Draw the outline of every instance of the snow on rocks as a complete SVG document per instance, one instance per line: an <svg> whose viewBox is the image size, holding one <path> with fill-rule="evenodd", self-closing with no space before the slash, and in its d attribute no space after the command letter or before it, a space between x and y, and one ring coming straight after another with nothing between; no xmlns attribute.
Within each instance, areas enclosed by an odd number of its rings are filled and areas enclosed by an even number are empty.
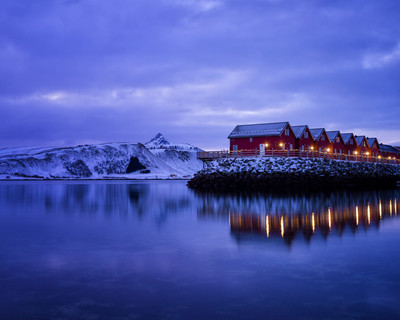
<svg viewBox="0 0 400 320"><path fill-rule="evenodd" d="M341 189L356 189L380 187L396 187L396 181L400 180L400 166L393 165L357 162L349 162L325 159L286 158L270 157L255 157L253 158L233 158L220 159L209 162L206 168L198 173L189 181L188 186L194 189L220 191L278 191L282 192L293 191L307 191Z"/></svg>

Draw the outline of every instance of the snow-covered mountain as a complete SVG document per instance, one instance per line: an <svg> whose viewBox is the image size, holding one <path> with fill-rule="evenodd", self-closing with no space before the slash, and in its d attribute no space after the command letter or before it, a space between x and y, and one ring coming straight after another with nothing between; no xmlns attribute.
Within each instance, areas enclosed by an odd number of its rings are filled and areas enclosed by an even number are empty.
<svg viewBox="0 0 400 320"><path fill-rule="evenodd" d="M8 176L12 178L25 177L56 179L85 178L97 179L120 178L148 179L153 178L178 178L189 177L202 168L202 162L196 158L196 152L202 149L186 144L172 144L165 139L162 134L158 134L147 143L150 149L140 143L135 144L129 143L111 143L92 145L84 145L72 147L24 148L6 148L0 149L0 179Z"/></svg>

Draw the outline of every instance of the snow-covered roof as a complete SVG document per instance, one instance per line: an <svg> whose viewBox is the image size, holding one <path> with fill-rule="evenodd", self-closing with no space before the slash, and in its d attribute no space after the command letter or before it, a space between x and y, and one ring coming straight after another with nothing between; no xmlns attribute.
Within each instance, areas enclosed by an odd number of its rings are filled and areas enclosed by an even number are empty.
<svg viewBox="0 0 400 320"><path fill-rule="evenodd" d="M340 131L326 131L326 133L328 136L329 140L333 142L340 133Z"/></svg>
<svg viewBox="0 0 400 320"><path fill-rule="evenodd" d="M310 131L312 135L315 140L318 140L325 130L324 128L317 128L313 129L310 129Z"/></svg>
<svg viewBox="0 0 400 320"><path fill-rule="evenodd" d="M283 131L289 124L289 122L280 122L276 123L253 124L245 125L237 125L228 137L229 138L243 138L247 137L266 136L277 136L281 135Z"/></svg>
<svg viewBox="0 0 400 320"><path fill-rule="evenodd" d="M299 125L297 126L291 126L292 129L296 137L296 138L300 139L304 132L308 127L307 125Z"/></svg>
<svg viewBox="0 0 400 320"><path fill-rule="evenodd" d="M367 139L368 144L371 148L373 145L375 141L378 147L379 147L378 141L377 138L367 138Z"/></svg>
<svg viewBox="0 0 400 320"><path fill-rule="evenodd" d="M399 149L395 147L390 145L381 144L379 145L380 151L387 152L396 153L400 153L400 149Z"/></svg>
<svg viewBox="0 0 400 320"><path fill-rule="evenodd" d="M351 137L354 137L353 133L341 133L341 135L343 139L343 140L346 145L349 144L349 141Z"/></svg>
<svg viewBox="0 0 400 320"><path fill-rule="evenodd" d="M364 136L355 136L355 139L358 145L361 145L363 140L366 140L366 137Z"/></svg>

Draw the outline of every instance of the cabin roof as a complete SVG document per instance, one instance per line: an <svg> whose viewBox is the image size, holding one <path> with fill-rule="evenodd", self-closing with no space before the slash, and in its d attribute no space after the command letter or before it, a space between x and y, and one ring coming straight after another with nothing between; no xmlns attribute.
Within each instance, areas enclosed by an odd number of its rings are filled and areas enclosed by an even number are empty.
<svg viewBox="0 0 400 320"><path fill-rule="evenodd" d="M325 130L324 128L315 128L313 129L309 129L314 139L317 141L321 136Z"/></svg>
<svg viewBox="0 0 400 320"><path fill-rule="evenodd" d="M307 125L299 125L297 126L291 126L292 129L296 137L296 138L300 139L303 134L308 127Z"/></svg>
<svg viewBox="0 0 400 320"><path fill-rule="evenodd" d="M339 134L340 136L340 131L326 131L326 135L327 134L329 139L333 142L336 138Z"/></svg>
<svg viewBox="0 0 400 320"><path fill-rule="evenodd" d="M246 125L237 125L228 137L229 138L242 138L248 137L271 136L280 136L285 128L289 125L289 122L278 122L276 123L250 124Z"/></svg>
<svg viewBox="0 0 400 320"><path fill-rule="evenodd" d="M367 138L368 145L371 147L373 146L374 142L376 142L379 149L379 146L377 138Z"/></svg>
<svg viewBox="0 0 400 320"><path fill-rule="evenodd" d="M341 135L343 139L343 140L346 145L349 144L349 141L351 137L354 137L354 134L352 133L341 133ZM357 140L356 143L357 145Z"/></svg>
<svg viewBox="0 0 400 320"><path fill-rule="evenodd" d="M384 144L380 144L379 146L380 150L381 151L385 152L398 153L400 154L400 149L397 148L393 146Z"/></svg>
<svg viewBox="0 0 400 320"><path fill-rule="evenodd" d="M355 139L358 145L361 145L363 140L365 140L367 143L369 148L369 145L365 136L355 136Z"/></svg>

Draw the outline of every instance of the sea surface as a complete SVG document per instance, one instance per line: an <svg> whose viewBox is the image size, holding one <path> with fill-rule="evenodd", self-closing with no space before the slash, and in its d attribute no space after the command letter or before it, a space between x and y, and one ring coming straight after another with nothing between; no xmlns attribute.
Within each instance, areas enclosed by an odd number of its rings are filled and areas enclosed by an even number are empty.
<svg viewBox="0 0 400 320"><path fill-rule="evenodd" d="M198 194L188 189L185 181L109 182L96 181L82 182L0 182L0 319L254 319L400 319L400 190L357 193L339 193L303 195L258 195L246 196Z"/></svg>

